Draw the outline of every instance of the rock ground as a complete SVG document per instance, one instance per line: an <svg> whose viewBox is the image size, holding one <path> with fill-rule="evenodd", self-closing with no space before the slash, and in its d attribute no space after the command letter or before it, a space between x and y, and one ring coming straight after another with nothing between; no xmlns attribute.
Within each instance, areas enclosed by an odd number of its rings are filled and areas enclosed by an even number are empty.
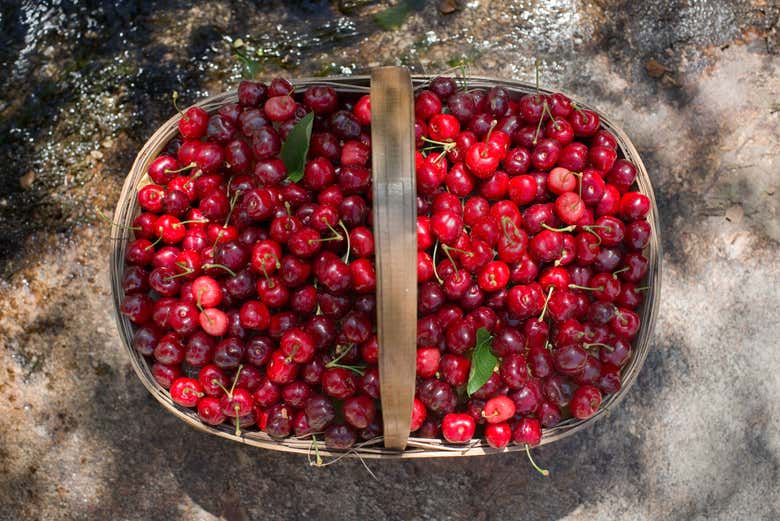
<svg viewBox="0 0 780 521"><path fill-rule="evenodd" d="M58 2L4 3L0 9L0 160L0 407L0 520L129 519L397 519L410 520L585 519L667 520L780 519L780 350L779 192L780 140L778 5L770 1L468 1L455 14L441 15L437 2L420 3L396 30L381 30L372 19L385 5L357 1L292 3L206 0L198 3L130 1L118 6L98 0L65 7ZM232 88L243 73L229 51L235 37L264 52L257 62L258 76L357 73L377 64L404 63L418 72L438 72L461 61L473 74L532 79L534 58L542 60L543 83L575 93L620 121L644 158L656 189L663 231L663 289L654 345L637 383L619 409L591 429L538 451L538 459L553 471L549 479L534 474L521 455L369 464L378 479L374 481L357 461L345 460L324 469L309 468L302 457L252 449L194 431L165 412L138 382L120 346L112 319L107 267L110 239L92 209L111 211L136 150L172 110L168 97L173 89L192 100Z"/></svg>

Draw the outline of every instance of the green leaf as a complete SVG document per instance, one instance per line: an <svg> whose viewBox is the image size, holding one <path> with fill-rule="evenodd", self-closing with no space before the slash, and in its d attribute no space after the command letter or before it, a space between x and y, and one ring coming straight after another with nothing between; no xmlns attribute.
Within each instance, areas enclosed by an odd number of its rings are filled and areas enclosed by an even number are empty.
<svg viewBox="0 0 780 521"><path fill-rule="evenodd" d="M258 61L251 58L237 49L234 49L234 56L242 66L242 77L249 79L254 79L257 75L261 68L261 63Z"/></svg>
<svg viewBox="0 0 780 521"><path fill-rule="evenodd" d="M390 30L402 25L411 12L420 8L423 3L419 0L401 0L399 3L382 11L374 16L374 20L383 30Z"/></svg>
<svg viewBox="0 0 780 521"><path fill-rule="evenodd" d="M314 112L309 112L294 126L288 135L282 146L281 153L281 158L287 170L288 174L287 179L293 182L297 182L301 180L303 176L306 159L308 153L314 118Z"/></svg>
<svg viewBox="0 0 780 521"><path fill-rule="evenodd" d="M476 336L476 344L472 353L471 364L467 386L467 392L469 396L479 390L488 380L491 376L497 364L498 360L491 350L492 337L487 329L483 327L478 330Z"/></svg>

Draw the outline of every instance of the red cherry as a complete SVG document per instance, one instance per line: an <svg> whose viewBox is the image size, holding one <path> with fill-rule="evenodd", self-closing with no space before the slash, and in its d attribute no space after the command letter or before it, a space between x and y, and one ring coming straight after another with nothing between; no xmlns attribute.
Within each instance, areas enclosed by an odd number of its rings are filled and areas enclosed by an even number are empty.
<svg viewBox="0 0 780 521"><path fill-rule="evenodd" d="M514 416L516 410L514 401L507 396L499 395L487 401L484 408L483 415L486 421L490 424L496 424L504 422Z"/></svg>
<svg viewBox="0 0 780 521"><path fill-rule="evenodd" d="M449 413L444 416L442 420L442 434L447 441L451 443L465 443L472 439L474 435L476 426L473 418L467 414L459 413Z"/></svg>

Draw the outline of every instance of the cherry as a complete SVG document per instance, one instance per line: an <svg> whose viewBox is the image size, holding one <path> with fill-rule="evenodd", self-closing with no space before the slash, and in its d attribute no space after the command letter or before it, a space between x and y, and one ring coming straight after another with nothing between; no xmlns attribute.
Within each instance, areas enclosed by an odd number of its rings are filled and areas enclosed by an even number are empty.
<svg viewBox="0 0 780 521"><path fill-rule="evenodd" d="M495 424L504 422L514 416L516 408L513 400L508 397L503 395L499 395L487 401L483 411L483 415L486 421L490 424Z"/></svg>
<svg viewBox="0 0 780 521"><path fill-rule="evenodd" d="M652 230L650 224L644 220L636 220L627 226L624 235L624 244L631 249L636 250L643 250L648 244Z"/></svg>
<svg viewBox="0 0 780 521"><path fill-rule="evenodd" d="M471 440L474 435L476 427L474 419L467 414L459 413L449 413L444 416L442 420L442 434L447 441L451 443L465 443Z"/></svg>
<svg viewBox="0 0 780 521"><path fill-rule="evenodd" d="M520 354L511 353L503 357L500 366L500 373L503 380L511 389L518 389L525 385L530 377L525 357Z"/></svg>
<svg viewBox="0 0 780 521"><path fill-rule="evenodd" d="M454 244L461 232L463 227L463 219L456 213L452 211L443 211L434 214L431 219L431 232L438 240L445 244L450 245Z"/></svg>
<svg viewBox="0 0 780 521"><path fill-rule="evenodd" d="M609 326L612 332L618 337L626 339L631 339L638 333L640 322L639 316L633 311L623 308L618 308L614 316L609 322Z"/></svg>
<svg viewBox="0 0 780 521"><path fill-rule="evenodd" d="M277 403L269 408L266 412L267 418L265 428L266 433L273 438L280 439L289 436L292 430L292 424L294 413L292 409L286 405Z"/></svg>
<svg viewBox="0 0 780 521"><path fill-rule="evenodd" d="M544 107L547 101L547 95L538 94L529 94L525 95L520 98L518 107L520 114L525 121L529 123L536 123L542 119L544 111Z"/></svg>
<svg viewBox="0 0 780 521"><path fill-rule="evenodd" d="M355 428L359 429L366 428L373 421L376 414L376 410L374 400L367 396L359 395L346 399L343 406L343 413L345 421Z"/></svg>
<svg viewBox="0 0 780 521"><path fill-rule="evenodd" d="M489 445L494 448L500 449L506 447L512 439L512 430L509 424L505 422L500 423L490 424L485 428L485 437Z"/></svg>
<svg viewBox="0 0 780 521"><path fill-rule="evenodd" d="M127 317L133 322L137 324L141 324L145 323L151 318L153 307L151 298L144 294L131 294L125 296L122 301L120 307L120 312Z"/></svg>
<svg viewBox="0 0 780 521"><path fill-rule="evenodd" d="M424 404L418 398L414 398L413 403L411 424L410 428L410 432L415 432L421 427L427 416L427 411Z"/></svg>
<svg viewBox="0 0 780 521"><path fill-rule="evenodd" d="M602 402L602 395L598 388L592 385L582 385L574 393L571 402L571 412L574 417L583 420L589 418L595 414Z"/></svg>
<svg viewBox="0 0 780 521"><path fill-rule="evenodd" d="M230 386L230 382L224 372L218 366L209 364L203 367L198 374L198 380L207 395L218 398L222 396L225 391L226 386Z"/></svg>
<svg viewBox="0 0 780 521"><path fill-rule="evenodd" d="M531 161L533 166L540 170L548 170L556 165L561 155L562 149L560 144L555 139L542 139L537 142L531 153Z"/></svg>
<svg viewBox="0 0 780 521"><path fill-rule="evenodd" d="M178 123L179 133L186 139L197 139L202 137L206 133L209 117L208 113L203 109L199 107L189 107L183 114Z"/></svg>
<svg viewBox="0 0 780 521"><path fill-rule="evenodd" d="M441 354L438 348L434 347L421 347L417 349L416 364L416 372L418 376L425 378L433 377L438 372Z"/></svg>
<svg viewBox="0 0 780 521"><path fill-rule="evenodd" d="M621 193L629 190L636 177L636 167L629 161L625 159L617 159L610 170L606 173L606 181L618 189Z"/></svg>
<svg viewBox="0 0 780 521"><path fill-rule="evenodd" d="M181 376L181 370L179 365L169 365L159 362L155 362L151 367L151 373L156 382L165 389L169 389L174 381Z"/></svg>
<svg viewBox="0 0 780 521"><path fill-rule="evenodd" d="M586 210L585 204L581 198L574 192L565 192L556 199L555 204L555 211L557 216L565 223L570 225L578 223L584 214Z"/></svg>
<svg viewBox="0 0 780 521"><path fill-rule="evenodd" d="M455 408L457 399L450 385L445 382L433 379L423 381L419 391L419 398L428 409L436 413L443 414L453 412Z"/></svg>
<svg viewBox="0 0 780 521"><path fill-rule="evenodd" d="M450 114L438 113L432 116L428 124L430 139L441 142L454 140L458 135L460 131L460 123L456 117Z"/></svg>
<svg viewBox="0 0 780 521"><path fill-rule="evenodd" d="M208 396L200 399L197 404L198 415L202 421L210 425L219 425L225 421L226 417L222 412L222 408L219 399Z"/></svg>
<svg viewBox="0 0 780 521"><path fill-rule="evenodd" d="M330 396L337 399L345 399L356 393L357 383L353 373L349 370L341 367L329 367L324 370L322 374L322 389Z"/></svg>
<svg viewBox="0 0 780 521"><path fill-rule="evenodd" d="M251 413L254 400L253 399L251 394L247 389L237 388L224 395L220 399L220 405L225 416L232 417L239 417Z"/></svg>
<svg viewBox="0 0 780 521"><path fill-rule="evenodd" d="M351 428L343 424L333 424L326 429L324 434L326 445L330 448L341 450L348 449L353 446L356 441L356 434Z"/></svg>
<svg viewBox="0 0 780 521"><path fill-rule="evenodd" d="M262 83L247 81L241 81L238 88L238 96L239 104L245 107L255 107L264 101L268 93L268 87Z"/></svg>
<svg viewBox="0 0 780 521"><path fill-rule="evenodd" d="M523 415L535 414L542 402L542 386L540 381L536 379L531 379L519 389L512 391L509 396L513 400L517 413Z"/></svg>
<svg viewBox="0 0 780 521"><path fill-rule="evenodd" d="M525 318L539 314L544 306L544 296L541 288L537 282L525 285L518 285L514 286L510 289L507 301L507 306L510 312L517 318Z"/></svg>
<svg viewBox="0 0 780 521"><path fill-rule="evenodd" d="M527 417L520 420L514 428L512 437L514 442L520 444L528 446L536 446L541 442L542 434L541 424L538 419L529 417Z"/></svg>
<svg viewBox="0 0 780 521"><path fill-rule="evenodd" d="M468 379L471 359L449 353L442 356L439 368L442 376L446 382L455 387L465 385Z"/></svg>
<svg viewBox="0 0 780 521"><path fill-rule="evenodd" d="M582 171L588 160L588 154L589 150L586 145L578 142L573 142L564 146L560 153L558 161L558 166L566 168L572 171Z"/></svg>
<svg viewBox="0 0 780 521"><path fill-rule="evenodd" d="M471 173L479 179L485 179L491 176L496 170L501 160L501 157L498 151L485 142L478 142L471 145L466 152L465 161L466 165Z"/></svg>
<svg viewBox="0 0 780 521"><path fill-rule="evenodd" d="M162 334L160 330L156 325L149 323L141 326L134 332L132 342L133 348L141 354L145 356L151 356Z"/></svg>
<svg viewBox="0 0 780 521"><path fill-rule="evenodd" d="M442 106L440 99L435 93L429 90L422 90L416 95L414 107L416 116L426 121L432 117L433 115L441 112Z"/></svg>

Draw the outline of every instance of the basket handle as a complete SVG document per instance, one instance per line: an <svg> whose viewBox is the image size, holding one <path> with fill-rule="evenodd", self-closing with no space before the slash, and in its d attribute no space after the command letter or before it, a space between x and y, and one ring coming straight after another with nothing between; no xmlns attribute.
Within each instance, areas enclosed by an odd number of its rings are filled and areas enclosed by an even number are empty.
<svg viewBox="0 0 780 521"><path fill-rule="evenodd" d="M385 448L403 450L408 440L415 386L416 360L417 289L416 264L417 254L414 127L413 92L410 72L404 67L382 67L372 70L370 88L372 121L371 126L373 185L373 226L375 241L375 258L377 289L377 334L379 349L379 372Z"/></svg>

